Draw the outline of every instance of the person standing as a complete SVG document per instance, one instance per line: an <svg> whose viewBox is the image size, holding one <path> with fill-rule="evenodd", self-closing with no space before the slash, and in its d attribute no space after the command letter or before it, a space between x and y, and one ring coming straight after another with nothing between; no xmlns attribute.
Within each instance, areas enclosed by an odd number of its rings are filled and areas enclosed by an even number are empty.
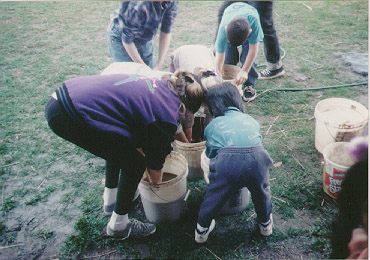
<svg viewBox="0 0 370 260"><path fill-rule="evenodd" d="M110 23L108 27L108 47L112 57L115 62L133 62L145 64L155 70L160 70L162 66L170 44L171 38L171 28L177 15L178 1L122 1L119 5L119 9L114 11L110 18ZM155 62L155 52L153 43L153 39L158 31L160 25L159 48L158 62Z"/></svg>

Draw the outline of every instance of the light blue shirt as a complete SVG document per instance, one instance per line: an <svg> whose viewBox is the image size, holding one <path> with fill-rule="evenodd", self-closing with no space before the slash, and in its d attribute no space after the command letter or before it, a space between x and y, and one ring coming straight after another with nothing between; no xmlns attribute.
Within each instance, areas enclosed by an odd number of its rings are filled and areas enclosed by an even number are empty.
<svg viewBox="0 0 370 260"><path fill-rule="evenodd" d="M237 17L242 17L246 19L249 23L250 27L253 31L249 34L248 39L249 44L255 44L262 40L264 36L262 29L258 12L255 8L248 4L244 3L236 2L227 7L224 11L217 35L215 44L217 53L226 53L227 40L225 27L229 24L231 20Z"/></svg>
<svg viewBox="0 0 370 260"><path fill-rule="evenodd" d="M229 107L224 116L219 116L213 119L207 126L204 134L206 141L206 154L208 158L214 158L222 147L247 147L260 145L262 141L262 137L260 133L260 126L256 120L249 115L245 114L235 107Z"/></svg>

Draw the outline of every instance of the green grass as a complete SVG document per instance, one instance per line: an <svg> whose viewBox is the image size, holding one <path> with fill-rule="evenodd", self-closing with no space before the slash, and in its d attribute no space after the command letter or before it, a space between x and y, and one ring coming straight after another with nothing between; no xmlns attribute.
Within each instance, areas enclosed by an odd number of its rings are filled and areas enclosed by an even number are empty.
<svg viewBox="0 0 370 260"><path fill-rule="evenodd" d="M1 68L0 87L0 178L2 219L0 223L1 246L13 245L25 240L24 245L1 251L10 259L34 258L36 253L47 259L57 258L68 259L101 255L103 260L112 257L123 259L226 259L327 258L330 252L330 225L336 213L336 203L323 193L321 156L315 149L315 131L314 109L318 101L332 97L342 97L357 100L368 95L367 86L332 89L321 91L267 91L276 88L299 88L303 89L364 81L368 79L352 72L340 59L340 54L348 52L368 52L368 6L366 1L305 1L313 10L304 7L303 2L287 1L275 1L274 18L281 45L286 55L283 61L287 73L285 77L267 81L260 81L256 84L258 99L245 105L246 111L260 123L265 146L277 166L270 170L275 222L274 234L268 238L260 238L255 229L254 207L251 203L246 210L233 216L218 218L216 228L205 245L195 244L193 236L198 210L205 192L203 180L187 182L191 191L185 216L176 223L158 224L156 234L143 240L118 241L113 239L102 239L100 232L110 219L102 215L102 198L104 170L104 161L61 139L51 132L44 117L45 105L51 93L65 80L79 76L98 74L112 62L106 43L106 32L110 13L118 6L118 2L0 2L0 64ZM200 43L210 47L214 38L219 2L182 2L174 26L170 49L163 69L167 70L170 53L180 45ZM145 220L143 209L140 202L130 216ZM257 61L262 66L265 62L262 43Z"/></svg>

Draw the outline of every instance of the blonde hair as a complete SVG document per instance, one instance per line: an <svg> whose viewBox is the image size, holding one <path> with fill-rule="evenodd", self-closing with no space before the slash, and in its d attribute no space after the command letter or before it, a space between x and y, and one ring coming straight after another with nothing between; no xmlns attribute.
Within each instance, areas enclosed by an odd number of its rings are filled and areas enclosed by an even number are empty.
<svg viewBox="0 0 370 260"><path fill-rule="evenodd" d="M215 74L215 75L204 76L204 75L206 72L215 73L213 72L215 71L207 69L198 67L194 69L194 75L198 76L201 80L201 84L202 84L204 89L207 91L215 85L223 83L224 81L221 77Z"/></svg>

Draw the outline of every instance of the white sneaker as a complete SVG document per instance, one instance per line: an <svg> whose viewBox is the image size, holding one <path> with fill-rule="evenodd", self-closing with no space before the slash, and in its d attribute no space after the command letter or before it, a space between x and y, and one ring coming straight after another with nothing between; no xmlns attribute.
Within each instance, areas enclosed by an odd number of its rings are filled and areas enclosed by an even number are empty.
<svg viewBox="0 0 370 260"><path fill-rule="evenodd" d="M259 230L261 235L266 237L271 235L273 230L273 218L271 213L270 215L270 219L266 224L262 223L258 223Z"/></svg>
<svg viewBox="0 0 370 260"><path fill-rule="evenodd" d="M199 231L196 227L195 232L195 241L198 243L203 243L207 241L208 237L208 236L213 230L215 226L215 221L216 220L212 219L210 226L204 231L203 232Z"/></svg>

